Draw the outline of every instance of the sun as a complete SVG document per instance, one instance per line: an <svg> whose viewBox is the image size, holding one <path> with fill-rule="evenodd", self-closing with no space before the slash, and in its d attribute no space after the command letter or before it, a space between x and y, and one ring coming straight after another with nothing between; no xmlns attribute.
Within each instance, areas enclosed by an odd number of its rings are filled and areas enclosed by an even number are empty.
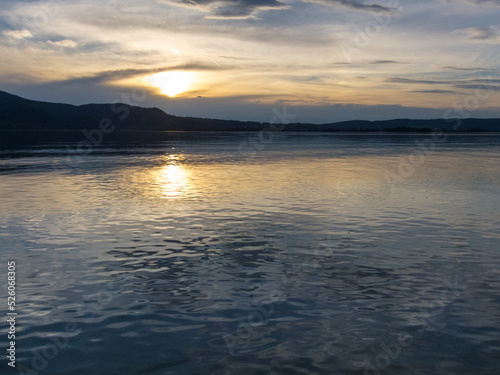
<svg viewBox="0 0 500 375"><path fill-rule="evenodd" d="M156 87L161 91L161 93L170 97L174 97L184 92L189 90L192 86L194 82L195 78L195 74L191 72L177 71L170 71L168 72L163 72L155 74L150 76L146 79L147 83Z"/></svg>

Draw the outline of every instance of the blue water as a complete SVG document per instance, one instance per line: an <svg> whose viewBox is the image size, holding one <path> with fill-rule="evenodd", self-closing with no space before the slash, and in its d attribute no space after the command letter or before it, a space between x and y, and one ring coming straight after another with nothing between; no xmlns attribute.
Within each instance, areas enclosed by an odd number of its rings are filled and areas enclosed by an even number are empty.
<svg viewBox="0 0 500 375"><path fill-rule="evenodd" d="M79 133L10 134L0 139L0 243L2 311L7 312L7 261L15 259L17 276L16 371L11 371L4 358L1 373L60 374L163 374L500 374L500 135L449 135L445 140L428 135L320 134L275 134L271 140L247 133L155 133L108 136L101 145L79 153L78 144L85 138ZM6 345L7 324L2 318L2 350Z"/></svg>

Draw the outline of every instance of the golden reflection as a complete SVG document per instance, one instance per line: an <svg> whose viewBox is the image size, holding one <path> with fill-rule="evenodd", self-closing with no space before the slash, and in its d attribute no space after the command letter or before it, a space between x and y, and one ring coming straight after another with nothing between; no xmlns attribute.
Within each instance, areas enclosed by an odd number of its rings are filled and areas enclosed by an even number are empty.
<svg viewBox="0 0 500 375"><path fill-rule="evenodd" d="M154 175L155 181L155 185L164 197L177 197L185 194L185 192L191 188L191 181L189 169L177 164L169 164L156 171Z"/></svg>
<svg viewBox="0 0 500 375"><path fill-rule="evenodd" d="M265 204L268 209L274 209L300 195L303 200L316 199L332 204L346 201L356 196L360 197L358 203L377 198L368 194L367 189L378 186L384 190L387 185L384 174L388 170L397 170L398 159L394 157L362 157L313 159L315 168L311 168L311 157L295 157L292 164L289 159L268 162L263 164L249 163L234 164L205 161L205 157L191 155L187 157L181 153L176 154L172 151L155 159L154 166L138 167L123 170L121 186L125 187L128 193L136 196L177 201L202 199L221 200L228 202L234 200L252 202L257 206Z"/></svg>

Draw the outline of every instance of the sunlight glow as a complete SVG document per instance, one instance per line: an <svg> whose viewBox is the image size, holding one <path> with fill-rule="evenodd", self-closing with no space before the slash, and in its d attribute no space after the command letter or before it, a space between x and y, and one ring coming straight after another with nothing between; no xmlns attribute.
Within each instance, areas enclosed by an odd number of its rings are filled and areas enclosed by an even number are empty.
<svg viewBox="0 0 500 375"><path fill-rule="evenodd" d="M171 198L183 195L190 187L190 182L189 171L184 167L175 162L179 159L174 155L170 155L167 159L170 163L160 169L156 172L156 184L160 189L164 197L169 197Z"/></svg>
<svg viewBox="0 0 500 375"><path fill-rule="evenodd" d="M156 87L159 88L162 93L170 97L174 97L184 92L189 90L194 82L195 77L195 73L190 72L178 71L170 71L168 72L162 72L151 76L146 79L147 83Z"/></svg>

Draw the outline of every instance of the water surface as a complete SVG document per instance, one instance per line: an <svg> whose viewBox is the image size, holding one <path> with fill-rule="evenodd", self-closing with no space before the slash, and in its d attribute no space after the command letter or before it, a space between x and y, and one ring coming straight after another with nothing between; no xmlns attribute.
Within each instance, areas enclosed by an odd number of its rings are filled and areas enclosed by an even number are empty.
<svg viewBox="0 0 500 375"><path fill-rule="evenodd" d="M77 149L84 136L77 133L6 134L0 142L0 233L2 265L13 258L17 264L18 290L17 363L42 374L239 374L500 374L500 219L500 135L450 135L445 139L433 139L430 135L322 134L278 134L265 143L252 133L154 133L110 136L99 146L80 154ZM6 300L6 280L2 280L1 299Z"/></svg>

